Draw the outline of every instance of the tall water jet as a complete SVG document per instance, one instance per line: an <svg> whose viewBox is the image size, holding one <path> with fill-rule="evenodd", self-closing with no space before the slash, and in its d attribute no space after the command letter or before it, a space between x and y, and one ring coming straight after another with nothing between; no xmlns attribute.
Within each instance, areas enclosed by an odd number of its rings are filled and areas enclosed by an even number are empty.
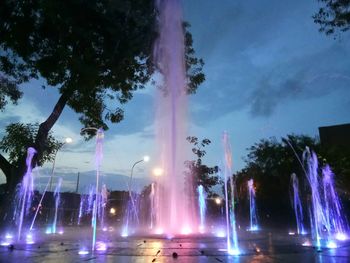
<svg viewBox="0 0 350 263"><path fill-rule="evenodd" d="M238 242L236 226L235 211L234 212L235 206L235 184L234 179L232 173L232 156L228 133L224 131L222 141L223 139L224 155L224 182L225 198L226 220L226 227L227 247L228 253L234 255L239 255L240 253Z"/></svg>
<svg viewBox="0 0 350 263"><path fill-rule="evenodd" d="M320 187L318 175L318 161L317 157L315 153L310 151L307 147L303 154L303 159L307 164L307 171L306 175L311 189L311 209L310 220L312 227L311 231L313 237L316 241L316 246L320 251L321 247L321 240L325 235L323 232L323 228L325 224L325 218L322 203L321 197L319 191Z"/></svg>
<svg viewBox="0 0 350 263"><path fill-rule="evenodd" d="M257 215L256 211L255 192L254 183L253 179L251 179L247 181L248 193L250 208L250 224L249 231L255 231L259 230L258 223Z"/></svg>
<svg viewBox="0 0 350 263"><path fill-rule="evenodd" d="M206 196L204 188L202 185L199 185L197 189L198 195L198 199L200 219L200 230L202 233L205 229L205 223L206 205Z"/></svg>
<svg viewBox="0 0 350 263"><path fill-rule="evenodd" d="M297 226L297 233L302 235L306 234L306 232L304 226L304 221L302 205L299 194L299 181L295 173L294 172L291 176L291 184L293 192L292 199L291 197L292 204L295 214Z"/></svg>
<svg viewBox="0 0 350 263"><path fill-rule="evenodd" d="M17 199L18 204L20 204L19 213L16 212L15 219L17 223L18 227L18 233L17 237L18 241L20 241L22 232L23 222L25 216L29 211L31 205L33 192L33 187L32 164L32 160L36 151L33 147L29 147L27 151L26 165L27 167L26 173L23 178L22 183L18 186L17 187L17 196L16 201ZM18 211L17 208L16 211Z"/></svg>
<svg viewBox="0 0 350 263"><path fill-rule="evenodd" d="M337 239L346 239L346 232L348 229L344 212L342 212L342 207L337 193L334 186L334 174L331 169L329 165L322 168L322 176L323 174L322 182L323 190L324 206L326 225L327 230L335 235Z"/></svg>
<svg viewBox="0 0 350 263"><path fill-rule="evenodd" d="M150 229L152 230L154 228L155 212L155 190L156 192L155 188L155 184L154 181L151 185L150 200L150 209L151 207L150 214Z"/></svg>
<svg viewBox="0 0 350 263"><path fill-rule="evenodd" d="M99 188L99 182L100 172L103 156L103 146L104 132L102 128L101 128L97 130L96 139L95 160L96 178L95 199L93 203L92 227L93 228L92 241L92 251L95 251L96 239L97 226L98 208L100 195Z"/></svg>
<svg viewBox="0 0 350 263"><path fill-rule="evenodd" d="M102 230L105 226L105 212L108 196L108 192L107 188L105 184L103 184L101 191L101 198L99 208L99 215L101 219L100 221Z"/></svg>
<svg viewBox="0 0 350 263"><path fill-rule="evenodd" d="M62 180L62 178L59 178L54 192L55 206L55 211L54 218L52 226L52 233L55 234L56 232L57 221L58 215L58 209L60 202L60 191Z"/></svg>
<svg viewBox="0 0 350 263"><path fill-rule="evenodd" d="M194 193L185 193L185 183L183 174L186 157L186 150L184 144L187 134L186 130L187 108L186 87L187 83L185 61L184 32L180 0L156 0L157 6L159 13L159 36L154 48L154 59L159 71L161 80L159 85L158 94L156 122L156 134L158 142L158 153L161 166L164 172L158 181L157 193L160 201L157 210L157 229L163 229L168 235L179 234L188 234L193 231L198 229L195 214L188 208L195 205L195 197ZM186 183L193 185L191 181Z"/></svg>

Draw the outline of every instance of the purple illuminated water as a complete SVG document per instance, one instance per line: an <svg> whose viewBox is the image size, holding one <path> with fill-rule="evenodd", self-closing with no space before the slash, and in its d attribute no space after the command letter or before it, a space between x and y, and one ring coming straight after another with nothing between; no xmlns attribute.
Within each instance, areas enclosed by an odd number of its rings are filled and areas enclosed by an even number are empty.
<svg viewBox="0 0 350 263"><path fill-rule="evenodd" d="M198 202L200 218L200 230L202 233L205 229L205 225L206 207L206 194L203 186L201 185L199 185L197 189L198 195Z"/></svg>
<svg viewBox="0 0 350 263"><path fill-rule="evenodd" d="M296 175L296 174L293 173L291 176L291 183L293 190L292 206L293 206L295 214L297 226L297 233L300 234L305 234L306 232L304 226L304 222L303 211L301 202L299 194L299 181Z"/></svg>
<svg viewBox="0 0 350 263"><path fill-rule="evenodd" d="M236 223L235 211L235 184L234 179L232 173L232 158L231 147L228 134L225 131L222 138L224 150L224 171L223 169L224 177L225 200L226 218L226 230L227 246L227 250L229 254L237 255L240 254L238 243Z"/></svg>
<svg viewBox="0 0 350 263"><path fill-rule="evenodd" d="M256 211L255 192L254 183L253 179L249 179L247 183L248 191L248 195L250 207L250 226L248 230L251 231L255 231L259 230L258 223L257 215Z"/></svg>
<svg viewBox="0 0 350 263"><path fill-rule="evenodd" d="M303 159L307 164L307 177L311 190L311 196L310 217L312 234L318 249L322 247L327 247L332 248L337 246L335 240L336 239L346 239L347 235L347 228L345 224L346 220L344 213L341 212L341 204L337 193L334 186L333 173L328 165L322 168L322 178L319 172L319 169L317 155L308 149L307 147L303 154Z"/></svg>
<svg viewBox="0 0 350 263"><path fill-rule="evenodd" d="M57 229L56 230L57 224L58 213L58 209L60 202L60 191L62 182L62 178L59 178L54 192L55 204L55 212L52 227L52 233L55 234Z"/></svg>
<svg viewBox="0 0 350 263"><path fill-rule="evenodd" d="M186 77L184 49L184 33L180 0L158 0L157 5L159 12L159 36L154 48L154 59L159 69L160 76L158 84L156 124L156 130L158 153L158 161L160 166L164 172L157 180L157 193L159 202L156 208L156 226L167 234L171 235L178 234L188 234L192 232L198 232L198 218L194 215L197 213L189 208L196 206L194 194L185 192L185 183L192 186L192 182L185 182L183 173L185 169L184 163L188 158L186 157L187 151L185 144L187 133L187 101L186 88L187 82Z"/></svg>
<svg viewBox="0 0 350 263"><path fill-rule="evenodd" d="M34 188L32 172L32 160L37 151L31 147L27 149L27 154L26 163L27 169L26 173L23 178L22 183L17 186L17 190L16 197L17 207L15 210L15 221L18 227L17 236L17 240L20 241L21 239L23 224L25 216L27 215L31 207L33 192Z"/></svg>

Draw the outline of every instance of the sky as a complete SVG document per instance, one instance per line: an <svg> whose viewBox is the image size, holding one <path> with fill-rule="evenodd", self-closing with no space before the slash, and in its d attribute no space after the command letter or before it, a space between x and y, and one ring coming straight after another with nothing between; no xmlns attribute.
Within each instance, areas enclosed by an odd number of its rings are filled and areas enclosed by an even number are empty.
<svg viewBox="0 0 350 263"><path fill-rule="evenodd" d="M202 0L183 0L184 19L190 23L197 56L204 59L206 80L199 88L196 94L189 97L189 135L210 139L213 143L207 147L207 154L203 161L209 165L216 165L221 162L223 153L221 141L222 132L227 131L230 136L233 153L233 166L235 171L242 169L244 165L243 157L248 153L246 149L263 138L274 136L278 138L292 133L318 136L318 127L350 122L350 33L345 33L337 39L318 32L318 25L314 24L312 16L319 8L318 1L270 0L222 0L218 1ZM105 135L103 171L111 189L121 189L119 178L124 178L125 186L132 165L146 154L151 157L151 162L137 164L134 173L136 178L145 184L152 180L150 176L152 168L157 164L157 160L152 159L155 150L154 143L155 88L151 86L134 94L134 98L124 107L126 117L121 123L111 126ZM66 137L73 137L73 143L65 146L58 152L56 160L56 173L63 177L63 184L66 190L74 190L77 172L90 175L84 179L92 177L94 166L94 140L84 141L79 134L81 127L77 115L67 107L53 130L56 137L62 141ZM59 95L54 89L41 89L42 81L36 80L22 86L24 95L18 106L9 106L0 116L0 138L6 125L12 122L41 122L49 115ZM40 189L45 185L52 164L48 163L41 171L36 171ZM81 189L85 189L89 184L89 180L82 180ZM136 187L142 188L142 183Z"/></svg>

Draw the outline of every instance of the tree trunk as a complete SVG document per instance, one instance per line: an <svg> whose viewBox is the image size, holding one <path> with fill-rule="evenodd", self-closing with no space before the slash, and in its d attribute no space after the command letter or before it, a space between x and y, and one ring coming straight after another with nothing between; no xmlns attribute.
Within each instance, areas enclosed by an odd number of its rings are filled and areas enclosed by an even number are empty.
<svg viewBox="0 0 350 263"><path fill-rule="evenodd" d="M36 166L43 153L49 132L57 121L61 114L69 98L70 94L64 92L60 97L55 106L52 112L48 118L44 122L40 124L36 138L34 144L30 146L36 149L37 153L34 155L32 163L32 169ZM2 169L6 176L7 182L7 190L8 194L14 193L16 187L21 181L27 169L26 164L26 154L18 160L17 168L13 167L9 170L5 165L4 167L0 161L0 169Z"/></svg>

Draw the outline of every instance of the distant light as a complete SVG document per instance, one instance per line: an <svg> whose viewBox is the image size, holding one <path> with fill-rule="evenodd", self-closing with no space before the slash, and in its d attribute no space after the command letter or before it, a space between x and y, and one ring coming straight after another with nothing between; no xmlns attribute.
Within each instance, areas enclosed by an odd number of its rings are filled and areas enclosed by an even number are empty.
<svg viewBox="0 0 350 263"><path fill-rule="evenodd" d="M111 215L115 215L116 213L116 209L112 207L111 209L110 207L110 211L109 211Z"/></svg>
<svg viewBox="0 0 350 263"><path fill-rule="evenodd" d="M9 246L11 244L9 242L5 241L1 243L1 246Z"/></svg>
<svg viewBox="0 0 350 263"><path fill-rule="evenodd" d="M65 143L69 144L73 142L73 139L69 137L68 137L66 138L65 139Z"/></svg>
<svg viewBox="0 0 350 263"><path fill-rule="evenodd" d="M334 249L332 248L337 248L337 244L333 241L329 241L327 244L327 248Z"/></svg>
<svg viewBox="0 0 350 263"><path fill-rule="evenodd" d="M259 253L261 252L260 248L256 247L256 252Z"/></svg>
<svg viewBox="0 0 350 263"><path fill-rule="evenodd" d="M85 249L81 249L83 250L79 250L78 254L81 255L85 255L90 254L88 253L90 252Z"/></svg>
<svg viewBox="0 0 350 263"><path fill-rule="evenodd" d="M215 199L215 203L218 205L220 205L222 202L221 198L217 197Z"/></svg>
<svg viewBox="0 0 350 263"><path fill-rule="evenodd" d="M108 229L107 227L103 227L103 229L101 229L105 232L109 230Z"/></svg>
<svg viewBox="0 0 350 263"><path fill-rule="evenodd" d="M153 172L154 176L159 177L163 175L163 169L158 167L157 167L153 169Z"/></svg>
<svg viewBox="0 0 350 263"><path fill-rule="evenodd" d="M58 234L63 235L64 233L64 231L63 230L59 230L58 233Z"/></svg>
<svg viewBox="0 0 350 263"><path fill-rule="evenodd" d="M307 232L306 231L302 231L301 234L302 235L307 235Z"/></svg>
<svg viewBox="0 0 350 263"><path fill-rule="evenodd" d="M295 235L295 232L291 232L287 233L290 235Z"/></svg>
<svg viewBox="0 0 350 263"><path fill-rule="evenodd" d="M348 236L346 234L342 233L337 233L336 236L335 236L337 240L344 241L348 239Z"/></svg>
<svg viewBox="0 0 350 263"><path fill-rule="evenodd" d="M148 162L150 159L150 157L146 155L146 156L143 157L143 160L144 162Z"/></svg>

